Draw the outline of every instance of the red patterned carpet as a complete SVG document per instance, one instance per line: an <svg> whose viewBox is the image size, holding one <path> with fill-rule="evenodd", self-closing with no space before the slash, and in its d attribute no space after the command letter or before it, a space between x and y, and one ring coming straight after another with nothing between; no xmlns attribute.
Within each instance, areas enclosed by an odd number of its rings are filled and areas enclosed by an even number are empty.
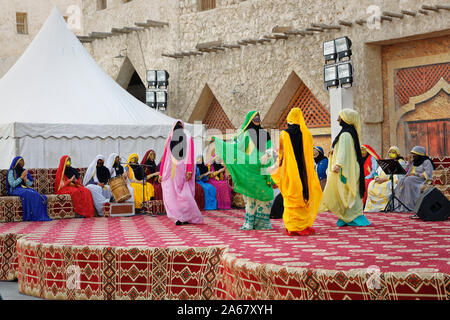
<svg viewBox="0 0 450 320"><path fill-rule="evenodd" d="M0 234L27 234L26 240L18 240L18 251L24 262L19 261L18 277L30 285L22 288L25 293L52 298L72 298L58 286L45 284L49 292L45 294L34 279L41 277L34 273L37 268L49 273L58 278L58 268L64 268L58 264L55 252L60 248L62 257L66 248L76 248L89 261L94 250L103 250L95 259L103 261L98 272L105 274L105 250L118 247L122 250L142 250L150 248L172 248L189 262L191 258L185 251L196 247L199 252L209 252L203 267L214 269L213 275L206 276L195 285L204 287L195 294L178 291L169 298L272 298L270 291L267 297L258 292L256 285L235 284L243 281L233 268L258 268L262 265L279 271L282 267L295 267L286 269L289 273L307 270L328 270L341 275L347 272L362 272L367 275L367 268L377 268L382 273L396 273L444 277L443 282L445 289L436 295L449 299L450 283L448 275L450 270L450 221L440 222L427 222L409 219L410 214L394 214L370 213L366 215L373 225L366 227L337 227L335 215L328 213L319 213L315 223L316 235L305 237L290 237L285 235L282 219L272 220L274 230L260 231L241 231L244 212L240 210L204 212L204 224L177 226L165 216L144 216L105 218L56 220L49 222L0 223ZM105 298L105 282L98 286L98 292L90 286L87 294L83 291L83 298ZM282 298L303 298L291 290ZM226 262L212 261L214 256L226 257ZM136 289L137 297L156 298L142 295L143 290ZM214 283L217 277L220 283L214 295ZM108 298L118 298L116 289L110 289L114 295ZM205 282L209 287L205 297ZM43 247L50 248L47 254ZM325 295L317 298L331 298ZM220 250L212 252L212 248ZM132 298L127 290L128 298ZM163 298L169 297L161 293ZM116 261L121 259L116 255Z"/></svg>

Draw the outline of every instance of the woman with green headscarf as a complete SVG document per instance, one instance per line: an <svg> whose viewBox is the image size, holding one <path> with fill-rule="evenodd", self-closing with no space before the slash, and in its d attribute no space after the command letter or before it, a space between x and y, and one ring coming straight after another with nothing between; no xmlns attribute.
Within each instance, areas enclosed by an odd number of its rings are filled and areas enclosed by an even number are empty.
<svg viewBox="0 0 450 320"><path fill-rule="evenodd" d="M244 122L231 142L226 142L221 139L214 137L216 154L223 160L232 177L235 191L242 194L246 203L245 210L245 221L240 230L265 229L272 229L270 218L270 213L274 196L273 191L273 182L267 170L273 163L273 161L261 162L261 157L265 155L267 150L272 149L272 143L269 133L261 127L260 114L256 111L250 111L247 115Z"/></svg>
<svg viewBox="0 0 450 320"><path fill-rule="evenodd" d="M364 170L360 144L361 127L360 122L360 116L357 111L350 109L344 109L339 112L338 121L342 129L333 141L331 155L329 161L327 183L323 192L321 207L334 213L340 219L336 222L339 227L344 226L366 226L371 224L363 213L363 204L362 199L365 192Z"/></svg>

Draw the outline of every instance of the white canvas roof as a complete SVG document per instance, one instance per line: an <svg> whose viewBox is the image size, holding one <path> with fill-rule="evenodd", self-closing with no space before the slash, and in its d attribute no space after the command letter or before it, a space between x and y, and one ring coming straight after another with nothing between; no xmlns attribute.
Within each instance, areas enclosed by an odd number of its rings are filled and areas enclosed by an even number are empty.
<svg viewBox="0 0 450 320"><path fill-rule="evenodd" d="M8 167L13 155L29 156L27 167L56 167L61 155L71 153L88 153L84 155L71 154L72 158L79 160L78 167L87 166L98 153L99 143L110 144L99 147L104 149L104 153L117 152L125 157L130 153L136 152L141 156L149 148L162 149L163 142L175 120L164 114L149 107L135 98L119 85L101 69L66 24L59 10L55 7L35 38L20 58L0 81L0 151L9 158L0 160L0 168ZM193 130L193 125L187 125L187 129L195 136L201 135L201 130ZM34 157L40 158L35 162Z"/></svg>

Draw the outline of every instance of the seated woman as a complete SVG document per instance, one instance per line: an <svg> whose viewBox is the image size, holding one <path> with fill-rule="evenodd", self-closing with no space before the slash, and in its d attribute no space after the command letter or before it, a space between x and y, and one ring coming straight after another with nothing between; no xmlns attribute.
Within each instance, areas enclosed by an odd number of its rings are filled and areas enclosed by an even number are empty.
<svg viewBox="0 0 450 320"><path fill-rule="evenodd" d="M378 164L376 160L380 160L379 156L371 146L367 145L363 144L365 145L361 145L361 152L363 160L364 165L365 183L365 188L366 192L364 193L363 202L363 206L366 203L368 186L374 179L375 174L378 167Z"/></svg>
<svg viewBox="0 0 450 320"><path fill-rule="evenodd" d="M407 174L400 179L398 184L394 191L396 196L407 208L402 205L396 210L398 212L413 211L421 192L421 190L424 184L432 179L432 174L435 167L431 159L426 154L426 149L421 146L416 146L411 150L412 160L412 164L407 172Z"/></svg>
<svg viewBox="0 0 450 320"><path fill-rule="evenodd" d="M110 172L104 165L105 159L103 155L98 155L91 163L88 168L85 175L84 174L83 184L91 192L95 208L99 216L103 216L103 204L110 202L112 195L110 187L108 184L110 177Z"/></svg>
<svg viewBox="0 0 450 320"><path fill-rule="evenodd" d="M142 209L142 203L151 200L154 196L154 189L152 183L146 182L144 186L144 180L145 174L143 168L140 166L138 161L139 159L138 155L136 153L129 155L127 162L125 166L125 170L127 173L130 180L131 186L134 190L134 194L135 206L136 209Z"/></svg>
<svg viewBox="0 0 450 320"><path fill-rule="evenodd" d="M156 158L156 154L154 150L148 150L141 161L141 165L145 165L144 169L147 181L151 183L154 188L154 200L163 200L162 189L161 185L158 181L159 175L159 169L160 165L156 165L155 158Z"/></svg>
<svg viewBox="0 0 450 320"><path fill-rule="evenodd" d="M210 169L212 173L210 178L209 183L214 186L217 192L216 193L217 205L217 209L231 209L232 197L232 190L228 182L226 173L226 169L223 165L223 160L217 157L215 157L214 162L210 165Z"/></svg>
<svg viewBox="0 0 450 320"><path fill-rule="evenodd" d="M110 178L115 178L113 177L121 176L125 179L127 183L127 187L131 195L131 198L124 202L134 203L134 190L131 186L131 184L128 178L128 172L124 170L123 166L120 163L120 156L116 153L112 153L108 158L106 164L106 168L109 170L110 174Z"/></svg>
<svg viewBox="0 0 450 320"><path fill-rule="evenodd" d="M327 179L327 175L326 171L328 167L328 159L329 158L325 157L323 148L319 146L315 147L313 147L313 153L315 164L315 169L317 173L322 191L324 190L326 183Z"/></svg>
<svg viewBox="0 0 450 320"><path fill-rule="evenodd" d="M68 194L71 196L74 209L76 213L85 217L94 217L94 208L93 199L90 191L81 184L80 179L80 174L77 169L71 167L71 159L67 154L60 158L60 163L56 173L55 184L55 194Z"/></svg>
<svg viewBox="0 0 450 320"><path fill-rule="evenodd" d="M24 169L24 159L19 156L14 158L9 168L6 183L8 195L21 197L23 214L22 221L51 221L47 213L47 199L45 195L41 194L31 187L33 184L33 180L28 170Z"/></svg>
<svg viewBox="0 0 450 320"><path fill-rule="evenodd" d="M203 156L197 156L196 174L195 178L197 183L200 184L204 191L205 197L205 203L204 210L216 210L217 208L216 189L213 185L209 183L211 173L208 168L204 163Z"/></svg>
<svg viewBox="0 0 450 320"><path fill-rule="evenodd" d="M374 180L370 182L367 192L367 198L365 207L364 212L380 212L384 210L388 202L392 192L392 189L390 177L386 175L381 167L378 167L376 171ZM393 145L388 152L388 158L398 160L402 167L405 169L407 164L403 157L401 156L399 148ZM393 177L394 185L394 189L397 184L400 177L400 175L394 175Z"/></svg>

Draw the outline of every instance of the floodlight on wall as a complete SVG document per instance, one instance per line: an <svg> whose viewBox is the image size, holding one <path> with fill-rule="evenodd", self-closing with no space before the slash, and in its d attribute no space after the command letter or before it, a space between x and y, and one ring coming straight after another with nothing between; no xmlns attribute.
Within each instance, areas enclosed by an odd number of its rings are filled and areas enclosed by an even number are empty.
<svg viewBox="0 0 450 320"><path fill-rule="evenodd" d="M158 107L157 106L156 101L156 92L154 91L147 90L146 93L146 103L149 107L154 108Z"/></svg>
<svg viewBox="0 0 450 320"><path fill-rule="evenodd" d="M335 65L328 65L323 68L323 72L325 89L327 90L331 87L337 87L339 84L339 82L337 70L337 66Z"/></svg>
<svg viewBox="0 0 450 320"><path fill-rule="evenodd" d="M337 56L335 42L336 41L333 40L329 41L323 42L323 54L325 58L325 63L327 63L329 61L336 61Z"/></svg>
<svg viewBox="0 0 450 320"><path fill-rule="evenodd" d="M344 37L338 38L334 40L337 56L339 61L342 61L342 59L346 58L346 60L350 59L350 57L352 54L351 47L352 43L350 39L346 36Z"/></svg>
<svg viewBox="0 0 450 320"><path fill-rule="evenodd" d="M166 91L156 91L156 101L157 109L163 111L165 111L167 108L167 104L168 96Z"/></svg>
<svg viewBox="0 0 450 320"><path fill-rule="evenodd" d="M157 71L155 70L147 70L147 83L149 87L156 87L157 83Z"/></svg>
<svg viewBox="0 0 450 320"><path fill-rule="evenodd" d="M349 62L345 63L344 63L337 65L337 71L339 82L342 88L343 87L351 87L353 82L352 64Z"/></svg>
<svg viewBox="0 0 450 320"><path fill-rule="evenodd" d="M169 73L165 70L158 70L156 71L157 75L157 87L167 87L169 83L168 81L169 77Z"/></svg>

